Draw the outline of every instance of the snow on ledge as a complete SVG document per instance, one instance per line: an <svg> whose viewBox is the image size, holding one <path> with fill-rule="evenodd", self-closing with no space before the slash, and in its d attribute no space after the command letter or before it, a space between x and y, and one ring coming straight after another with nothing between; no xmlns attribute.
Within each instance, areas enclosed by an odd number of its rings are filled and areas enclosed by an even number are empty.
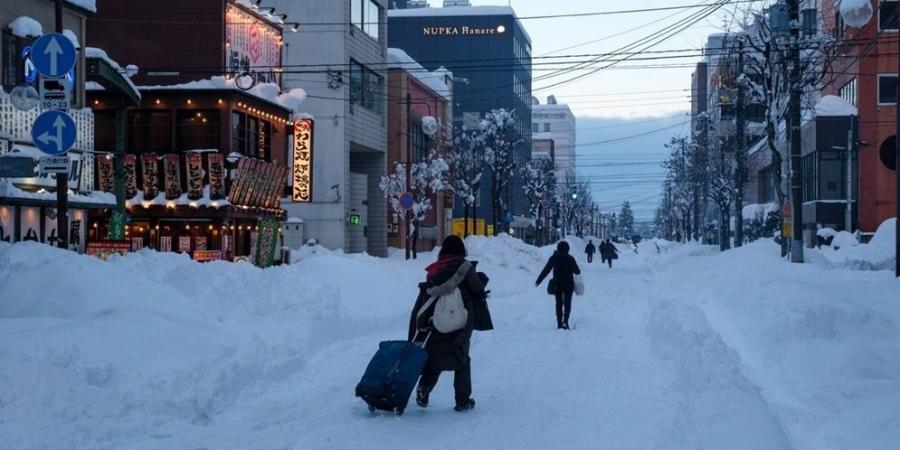
<svg viewBox="0 0 900 450"><path fill-rule="evenodd" d="M97 13L96 4L96 0L65 0L70 4L81 8L93 13Z"/></svg>
<svg viewBox="0 0 900 450"><path fill-rule="evenodd" d="M300 88L294 88L282 94L278 85L273 83L260 83L247 90L242 90L236 86L234 79L227 79L222 76L215 76L208 79L198 80L172 85L160 85L140 86L139 89L146 90L237 90L281 106L291 111L295 114L301 114L300 109L301 104L306 97L306 92Z"/></svg>
<svg viewBox="0 0 900 450"><path fill-rule="evenodd" d="M55 192L49 192L43 189L36 193L25 191L15 186L11 179L0 179L0 197L30 200L56 201L57 197ZM70 188L68 198L69 202L80 203L104 207L115 206L116 202L115 196L110 193L98 191L92 191L88 193L82 193L74 192Z"/></svg>
<svg viewBox="0 0 900 450"><path fill-rule="evenodd" d="M126 70L124 69L103 50L95 47L85 47L85 56L89 58L99 58L104 60L120 73L133 90L137 98L141 98L141 94L137 87L126 74ZM97 90L95 85L91 85L86 88L89 90Z"/></svg>
<svg viewBox="0 0 900 450"><path fill-rule="evenodd" d="M422 17L445 16L511 16L516 17L514 9L508 6L456 6L452 7L435 8L433 7L421 8L399 9L391 9L387 11L389 17Z"/></svg>
<svg viewBox="0 0 900 450"><path fill-rule="evenodd" d="M452 76L452 73L442 67L430 72L422 66L403 50L399 48L388 48L387 59L387 65L388 69L403 69L430 89L445 99L449 100L451 93L449 87L444 81L447 76Z"/></svg>
<svg viewBox="0 0 900 450"><path fill-rule="evenodd" d="M837 96L831 95L825 95L815 104L815 112L817 117L845 116L856 115L858 114L858 110L847 101Z"/></svg>
<svg viewBox="0 0 900 450"><path fill-rule="evenodd" d="M26 16L19 16L11 22L8 25L13 35L20 38L34 37L38 37L44 34L41 24L33 18Z"/></svg>

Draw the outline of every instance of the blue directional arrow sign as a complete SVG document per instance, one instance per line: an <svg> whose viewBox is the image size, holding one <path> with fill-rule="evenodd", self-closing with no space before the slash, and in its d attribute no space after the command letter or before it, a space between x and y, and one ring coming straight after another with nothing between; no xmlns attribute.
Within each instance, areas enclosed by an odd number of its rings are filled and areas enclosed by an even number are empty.
<svg viewBox="0 0 900 450"><path fill-rule="evenodd" d="M38 116L32 126L32 138L35 145L43 152L52 155L60 155L66 153L74 145L77 134L76 125L72 118L64 112L55 110L51 110L43 113Z"/></svg>
<svg viewBox="0 0 900 450"><path fill-rule="evenodd" d="M64 76L74 67L76 60L76 51L74 46L70 40L62 34L56 33L48 33L39 38L32 46L31 58L36 70L43 76L53 78L59 78Z"/></svg>

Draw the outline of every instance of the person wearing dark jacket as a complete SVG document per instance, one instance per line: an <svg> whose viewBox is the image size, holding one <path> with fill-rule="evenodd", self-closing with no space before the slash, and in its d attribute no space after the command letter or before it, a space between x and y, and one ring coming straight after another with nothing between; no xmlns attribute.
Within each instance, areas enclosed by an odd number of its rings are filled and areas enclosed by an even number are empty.
<svg viewBox="0 0 900 450"><path fill-rule="evenodd" d="M585 253L587 254L587 261L588 263L592 263L593 256L596 250L596 248L590 239L585 249Z"/></svg>
<svg viewBox="0 0 900 450"><path fill-rule="evenodd" d="M543 280L552 270L553 276L550 283L554 285L553 292L556 302L556 312L558 329L569 329L568 321L570 316L572 296L575 288L574 275L581 273L576 261L569 253L570 248L568 242L562 241L558 243L556 252L551 256L536 281L535 286L539 286Z"/></svg>
<svg viewBox="0 0 900 450"><path fill-rule="evenodd" d="M475 402L471 397L471 373L469 351L471 337L476 321L476 303L484 300L485 294L483 279L475 270L476 263L465 260L466 253L463 241L457 236L450 235L444 240L437 261L426 268L426 282L420 284L420 293L411 314L409 329L409 340L413 340L417 331L431 334L425 347L428 357L416 393L416 402L421 408L428 405L429 395L435 386L442 371L454 371L455 411L465 411L474 408ZM448 333L438 332L430 322L436 302L434 302L420 314L420 310L431 297L438 297L459 288L464 306L468 312L466 325L462 329Z"/></svg>
<svg viewBox="0 0 900 450"><path fill-rule="evenodd" d="M616 247L611 242L608 238L605 241L601 243L599 249L601 254L602 262L608 262L609 267L612 268L612 260L618 258L617 251Z"/></svg>

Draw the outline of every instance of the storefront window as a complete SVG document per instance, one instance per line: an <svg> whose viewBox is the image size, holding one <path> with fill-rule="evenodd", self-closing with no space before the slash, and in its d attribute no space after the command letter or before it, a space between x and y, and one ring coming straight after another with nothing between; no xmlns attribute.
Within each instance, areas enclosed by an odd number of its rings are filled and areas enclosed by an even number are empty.
<svg viewBox="0 0 900 450"><path fill-rule="evenodd" d="M2 71L0 71L0 79L5 90L8 92L15 86L26 82L25 65L22 52L34 42L34 38L21 38L14 35L8 30L2 31L2 42L0 42L0 54ZM36 77L31 83L36 86Z"/></svg>
<svg viewBox="0 0 900 450"><path fill-rule="evenodd" d="M172 147L172 114L168 111L142 110L133 110L129 114L128 153L138 154L151 151L159 153L169 153L175 151Z"/></svg>
<svg viewBox="0 0 900 450"><path fill-rule="evenodd" d="M231 151L239 152L243 155L268 161L271 161L271 151L272 129L271 122L260 120L254 117L238 112L232 112L232 147Z"/></svg>
<svg viewBox="0 0 900 450"><path fill-rule="evenodd" d="M218 110L180 110L177 114L177 143L178 149L182 152L197 149L218 149L220 145L220 123Z"/></svg>

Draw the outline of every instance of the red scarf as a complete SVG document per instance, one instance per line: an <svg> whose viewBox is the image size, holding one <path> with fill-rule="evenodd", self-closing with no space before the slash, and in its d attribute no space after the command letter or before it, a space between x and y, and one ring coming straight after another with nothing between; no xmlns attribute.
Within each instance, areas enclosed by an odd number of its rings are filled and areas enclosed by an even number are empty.
<svg viewBox="0 0 900 450"><path fill-rule="evenodd" d="M426 267L427 277L429 279L439 274L440 273L451 264L463 258L462 256L454 255L449 255L441 258L435 262Z"/></svg>

